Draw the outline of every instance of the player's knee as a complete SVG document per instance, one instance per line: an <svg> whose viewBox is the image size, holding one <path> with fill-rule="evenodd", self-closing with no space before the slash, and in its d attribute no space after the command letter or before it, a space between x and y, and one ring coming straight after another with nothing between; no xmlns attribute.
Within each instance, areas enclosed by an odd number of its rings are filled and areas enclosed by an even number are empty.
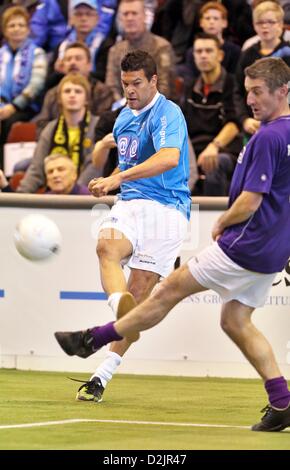
<svg viewBox="0 0 290 470"><path fill-rule="evenodd" d="M128 288L128 289L131 294L132 294L135 299L138 305L139 304L147 297L144 297L144 291L142 287L143 286L139 286L133 285Z"/></svg>
<svg viewBox="0 0 290 470"><path fill-rule="evenodd" d="M234 334L237 334L242 331L245 326L245 322L241 319L232 314L232 312L226 312L228 313L221 315L220 325L222 329L226 334L230 336Z"/></svg>
<svg viewBox="0 0 290 470"><path fill-rule="evenodd" d="M114 248L108 242L108 240L103 239L99 239L98 242L96 249L97 255L100 260L105 259L113 259L117 256L116 255Z"/></svg>
<svg viewBox="0 0 290 470"><path fill-rule="evenodd" d="M226 334L230 334L230 333L232 330L232 326L231 319L224 315L221 317L220 324L220 325L222 329Z"/></svg>
<svg viewBox="0 0 290 470"><path fill-rule="evenodd" d="M160 303L163 303L169 297L169 293L168 288L167 289L164 281L163 281L159 283L158 283L152 291L150 297L151 299L155 300Z"/></svg>
<svg viewBox="0 0 290 470"><path fill-rule="evenodd" d="M150 284L148 287L148 284L144 278L143 282L135 283L129 286L129 290L134 297L138 305L139 304L141 303L149 297L151 290L152 290Z"/></svg>
<svg viewBox="0 0 290 470"><path fill-rule="evenodd" d="M135 299L138 304L141 303L145 300L151 295L155 285L159 277L157 274L151 272L143 271L133 275L129 280L128 285L128 289Z"/></svg>

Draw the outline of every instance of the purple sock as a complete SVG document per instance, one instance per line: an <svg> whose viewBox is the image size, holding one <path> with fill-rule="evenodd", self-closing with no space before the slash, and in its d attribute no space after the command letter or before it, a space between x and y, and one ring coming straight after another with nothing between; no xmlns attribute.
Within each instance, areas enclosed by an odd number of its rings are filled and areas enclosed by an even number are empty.
<svg viewBox="0 0 290 470"><path fill-rule="evenodd" d="M265 381L265 387L269 397L269 401L272 406L276 408L283 409L287 408L290 403L290 393L288 389L287 382L283 376Z"/></svg>
<svg viewBox="0 0 290 470"><path fill-rule="evenodd" d="M116 331L114 327L114 322L111 322L99 327L95 327L91 329L90 330L90 334L92 335L93 339L94 346L97 350L98 349L107 344L112 342L113 341L118 341L122 339L123 339Z"/></svg>

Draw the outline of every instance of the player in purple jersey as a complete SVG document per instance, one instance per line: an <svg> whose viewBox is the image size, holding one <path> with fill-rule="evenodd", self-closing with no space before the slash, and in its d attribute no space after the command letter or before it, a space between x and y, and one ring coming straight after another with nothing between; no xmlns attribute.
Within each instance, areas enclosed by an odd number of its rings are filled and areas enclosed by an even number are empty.
<svg viewBox="0 0 290 470"><path fill-rule="evenodd" d="M145 330L160 322L175 305L187 296L209 289L215 290L222 297L221 327L237 346L263 379L269 400L263 420L252 427L252 431L280 431L290 425L290 393L285 379L280 371L270 344L251 322L252 311L263 305L277 272L282 270L290 255L290 119L288 99L288 84L290 80L290 69L281 58L265 58L257 61L246 69L245 85L248 105L252 108L253 116L262 123L260 130L254 135L239 156L230 191L229 209L216 221L212 231L213 244L193 258L163 281L153 295L117 322L83 331L67 333L56 333L57 340L66 353L71 355L91 354L108 342L121 339L132 332Z"/></svg>

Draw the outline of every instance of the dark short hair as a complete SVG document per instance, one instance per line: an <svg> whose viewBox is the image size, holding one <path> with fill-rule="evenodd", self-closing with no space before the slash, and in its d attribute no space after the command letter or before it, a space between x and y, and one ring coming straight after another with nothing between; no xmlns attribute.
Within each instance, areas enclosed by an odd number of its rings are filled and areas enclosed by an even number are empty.
<svg viewBox="0 0 290 470"><path fill-rule="evenodd" d="M123 58L121 62L121 69L123 72L127 72L143 70L146 77L150 82L152 76L157 74L157 69L156 64L154 60L150 54L142 50L136 50L126 54Z"/></svg>
<svg viewBox="0 0 290 470"><path fill-rule="evenodd" d="M290 67L280 58L263 58L257 60L251 65L245 68L245 76L246 76L252 79L263 79L271 92L273 92L277 89L290 82Z"/></svg>
<svg viewBox="0 0 290 470"><path fill-rule="evenodd" d="M221 49L222 47L222 46L221 42L217 36L209 33L203 32L199 32L201 33L197 33L194 38L193 43L194 44L196 40L200 39L207 40L213 40L216 44L218 49Z"/></svg>
<svg viewBox="0 0 290 470"><path fill-rule="evenodd" d="M68 50L77 48L80 49L84 50L88 59L88 62L91 62L91 54L89 49L86 44L78 41L77 41L70 43L66 46L65 51L65 52Z"/></svg>

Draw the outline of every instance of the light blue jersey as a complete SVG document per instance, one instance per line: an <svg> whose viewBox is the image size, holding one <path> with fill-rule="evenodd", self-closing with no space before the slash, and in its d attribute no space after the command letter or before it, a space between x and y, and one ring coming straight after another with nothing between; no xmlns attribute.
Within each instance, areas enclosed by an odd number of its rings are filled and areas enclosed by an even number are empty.
<svg viewBox="0 0 290 470"><path fill-rule="evenodd" d="M184 117L179 107L158 93L151 103L140 112L133 111L128 107L124 108L117 119L113 131L114 137L118 145L119 170L124 171L145 161L162 148L177 148L181 151L178 166L159 175L122 183L119 198L123 200L140 199L148 199L155 200L162 204L171 205L184 213L189 220L190 213L190 192L188 187L189 169L189 161L187 129Z"/></svg>

